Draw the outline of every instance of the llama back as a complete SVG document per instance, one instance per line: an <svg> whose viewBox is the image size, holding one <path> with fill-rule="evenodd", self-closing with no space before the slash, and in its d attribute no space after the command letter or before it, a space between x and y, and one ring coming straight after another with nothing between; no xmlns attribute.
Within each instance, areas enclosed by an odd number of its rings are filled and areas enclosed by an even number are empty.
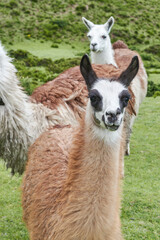
<svg viewBox="0 0 160 240"><path fill-rule="evenodd" d="M128 49L127 43L126 45L122 40L117 40L117 41L113 43L112 47L114 48L112 49L123 49L121 48L125 49Z"/></svg>
<svg viewBox="0 0 160 240"><path fill-rule="evenodd" d="M57 110L62 118L62 119L66 120L66 122L73 124L77 124L77 120L81 119L84 112L87 100L87 90L82 77L78 66L77 66L67 70L62 73L55 79L39 87L34 91L32 95L32 99L36 100L37 103L40 102L46 106L51 109L57 109Z"/></svg>

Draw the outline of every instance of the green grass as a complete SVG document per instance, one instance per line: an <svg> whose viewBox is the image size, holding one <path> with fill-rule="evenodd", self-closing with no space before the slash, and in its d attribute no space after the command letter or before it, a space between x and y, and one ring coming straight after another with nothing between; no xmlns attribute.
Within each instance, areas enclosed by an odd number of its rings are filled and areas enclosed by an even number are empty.
<svg viewBox="0 0 160 240"><path fill-rule="evenodd" d="M139 239L156 240L160 239L160 189L159 185L160 181L159 166L160 154L160 150L159 146L160 142L160 117L159 113L160 105L160 97L155 98L146 98L144 103L142 104L138 118L134 127L134 131L132 136L131 145L131 155L125 159L125 169L124 192L122 211L122 223L124 232L126 237L125 239L132 240Z"/></svg>
<svg viewBox="0 0 160 240"><path fill-rule="evenodd" d="M58 44L58 48L51 47L53 43L50 41L41 42L37 40L23 40L25 41L15 43L12 46L8 45L7 44L7 48L8 50L12 49L15 50L22 49L30 52L31 54L36 56L40 58L51 58L52 60L56 60L62 58L72 58L76 57L80 55L81 56L87 52L88 52L89 45L87 41L80 44L79 42L73 42L70 44L62 43ZM82 49L84 49L83 51L82 53Z"/></svg>
<svg viewBox="0 0 160 240"><path fill-rule="evenodd" d="M131 140L131 155L125 158L125 174L123 191L122 214L122 227L125 239L126 240L156 240L160 239L160 186L159 188L160 178L159 170L160 162L160 150L159 146L160 140L160 117L159 113L160 105L160 97L154 98L146 98L141 106L140 111L135 123ZM20 190L21 177L15 176L11 178L9 173L1 162L0 165L0 204L1 208L0 215L0 240L28 240L28 235L26 229L22 221L22 216Z"/></svg>
<svg viewBox="0 0 160 240"><path fill-rule="evenodd" d="M151 74L149 74L148 80L151 81L152 81L157 84L160 84L160 71L159 74L155 73Z"/></svg>
<svg viewBox="0 0 160 240"><path fill-rule="evenodd" d="M22 220L21 198L21 189L20 191L21 179L23 177L15 176L11 177L10 171L6 171L5 167L2 161L0 159L0 239L3 240L25 240L29 239L27 233L27 231Z"/></svg>

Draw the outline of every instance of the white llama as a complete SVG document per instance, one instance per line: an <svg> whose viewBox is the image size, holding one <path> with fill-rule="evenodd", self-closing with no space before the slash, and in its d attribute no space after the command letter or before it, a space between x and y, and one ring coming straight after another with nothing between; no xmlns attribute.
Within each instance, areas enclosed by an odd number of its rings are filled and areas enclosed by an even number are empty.
<svg viewBox="0 0 160 240"><path fill-rule="evenodd" d="M131 96L127 88L136 74L139 66L138 57L135 56L126 70L119 76L117 80L113 80L114 76L110 75L109 79L98 79L90 64L88 56L86 55L82 58L80 68L88 89L89 99L86 110L79 126L77 130L72 126L57 126L42 134L30 148L28 162L24 176L22 188L23 192L22 201L25 222L29 231L31 240L117 240L122 240L120 225L120 174L119 169L121 150L121 144L123 140L123 119L126 107Z"/></svg>
<svg viewBox="0 0 160 240"><path fill-rule="evenodd" d="M82 20L89 30L88 34L87 35L90 42L91 58L92 63L99 64L111 64L117 67L117 65L114 58L114 51L113 51L111 42L109 34L114 23L114 18L112 17L110 17L106 23L101 25L99 25L95 24L83 17L82 16Z"/></svg>
<svg viewBox="0 0 160 240"><path fill-rule="evenodd" d="M109 17L111 18L103 25L96 25L91 22L83 17L82 20L89 30L88 34L87 35L90 41L91 57L91 59L92 63L99 64L112 64L117 67L119 68L123 66L123 62L126 61L131 53L131 51L126 44L119 40L113 44L113 50L111 43L109 35L110 30L113 25L114 21L113 17ZM139 74L141 78L135 78L130 87L135 99L134 110L134 114L131 114L127 112L126 113L127 116L125 117L126 121L126 155L130 155L130 138L135 118L139 111L139 107L146 95L147 91L147 75L142 62L141 60L141 67L143 72L139 73ZM136 51L134 55L137 55Z"/></svg>
<svg viewBox="0 0 160 240"><path fill-rule="evenodd" d="M28 147L32 144L39 135L50 126L55 124L60 123L58 116L56 115L56 111L49 109L43 105L39 103L39 104L32 103L29 98L24 92L20 86L19 87L19 82L16 76L16 70L12 63L10 58L7 55L0 42L0 157L3 158L6 163L8 168L12 168L13 175L16 172L22 173L25 167L27 156Z"/></svg>

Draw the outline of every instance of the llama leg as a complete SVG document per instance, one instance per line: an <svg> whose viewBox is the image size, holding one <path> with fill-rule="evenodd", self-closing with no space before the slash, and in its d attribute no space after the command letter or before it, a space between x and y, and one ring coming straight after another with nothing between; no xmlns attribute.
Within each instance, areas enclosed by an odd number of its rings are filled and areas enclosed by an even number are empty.
<svg viewBox="0 0 160 240"><path fill-rule="evenodd" d="M126 146L125 155L128 156L130 155L130 139L132 131L131 128L128 128L126 142Z"/></svg>
<svg viewBox="0 0 160 240"><path fill-rule="evenodd" d="M130 114L126 111L124 120L124 124L126 137L125 140L126 138L125 149L125 155L128 155L126 156L130 155L130 139L132 131L133 124L135 119L135 116Z"/></svg>
<svg viewBox="0 0 160 240"><path fill-rule="evenodd" d="M126 136L126 148L125 155L128 155L126 156L130 155L130 140L132 132L133 125L136 117L135 115L130 115L129 118L128 124L129 123L127 127Z"/></svg>

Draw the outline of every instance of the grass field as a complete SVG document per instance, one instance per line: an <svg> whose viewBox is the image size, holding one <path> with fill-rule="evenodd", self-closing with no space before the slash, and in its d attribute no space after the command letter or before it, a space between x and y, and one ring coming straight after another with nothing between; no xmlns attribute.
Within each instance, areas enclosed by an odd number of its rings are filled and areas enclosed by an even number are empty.
<svg viewBox="0 0 160 240"><path fill-rule="evenodd" d="M78 42L74 42L71 44L62 43L56 48L52 47L52 44L54 44L50 41L43 42L36 40L23 40L25 41L15 43L11 46L12 45L7 45L7 49L9 50L11 49L15 50L22 49L28 51L32 54L40 58L51 58L52 60L56 60L62 58L72 58L81 55L85 54L89 47L89 45L87 41L81 43L81 44ZM83 51L82 53L82 49L84 49Z"/></svg>
<svg viewBox="0 0 160 240"><path fill-rule="evenodd" d="M140 109L140 112L135 123L131 143L131 155L125 158L125 176L123 190L122 213L122 227L125 239L128 240L156 240L160 239L160 186L159 188L160 178L159 170L160 162L160 150L159 146L160 140L160 116L159 112L160 106L160 97L155 98L146 98ZM21 194L20 187L22 178L17 176L11 177L9 171L6 171L2 161L0 163L0 220L0 240L29 240L28 235L25 227L22 221L21 198Z"/></svg>

